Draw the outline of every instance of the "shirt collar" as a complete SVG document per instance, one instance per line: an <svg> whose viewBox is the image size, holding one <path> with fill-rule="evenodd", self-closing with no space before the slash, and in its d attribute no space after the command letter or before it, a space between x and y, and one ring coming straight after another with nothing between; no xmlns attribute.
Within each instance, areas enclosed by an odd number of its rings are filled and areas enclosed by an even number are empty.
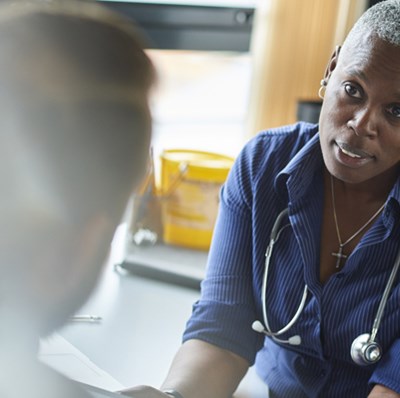
<svg viewBox="0 0 400 398"><path fill-rule="evenodd" d="M400 178L398 178L391 191L388 197L388 201L392 199L393 199L398 203L400 203Z"/></svg>
<svg viewBox="0 0 400 398"><path fill-rule="evenodd" d="M398 220L400 216L400 178L398 178L391 191L388 196L387 204L384 211L383 216L384 214L384 219L390 221L395 224L397 219Z"/></svg>
<svg viewBox="0 0 400 398"><path fill-rule="evenodd" d="M276 192L286 200L293 202L301 197L306 193L308 188L315 176L315 172L321 168L323 164L322 152L320 146L320 141L319 132L313 136L282 170L276 176L274 184ZM393 206L399 214L400 212L400 176L389 194L387 203L390 204L388 211L392 211Z"/></svg>
<svg viewBox="0 0 400 398"><path fill-rule="evenodd" d="M277 193L292 203L302 197L306 193L309 186L313 181L316 171L321 169L323 164L322 153L320 146L319 134L315 134L281 171L279 173L275 179L274 187Z"/></svg>

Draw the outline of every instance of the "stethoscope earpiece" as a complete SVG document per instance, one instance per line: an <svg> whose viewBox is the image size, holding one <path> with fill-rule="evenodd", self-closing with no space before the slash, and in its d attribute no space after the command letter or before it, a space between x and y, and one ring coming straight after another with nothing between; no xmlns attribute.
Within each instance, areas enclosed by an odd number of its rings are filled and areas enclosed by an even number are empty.
<svg viewBox="0 0 400 398"><path fill-rule="evenodd" d="M351 348L351 357L355 363L361 366L365 366L373 364L379 361L382 355L382 350L380 346L377 342L371 340L371 336L368 332L357 337L353 342Z"/></svg>
<svg viewBox="0 0 400 398"><path fill-rule="evenodd" d="M258 320L257 320L253 322L252 327L253 330L259 333L264 333L265 329L261 322Z"/></svg>
<svg viewBox="0 0 400 398"><path fill-rule="evenodd" d="M268 332L267 330L259 320L257 320L253 322L252 327L253 330L259 333L263 333L265 335L270 337L275 341L279 343L282 343L292 345L300 345L301 343L301 338L299 335L295 335L290 337L286 340L280 339L272 332Z"/></svg>

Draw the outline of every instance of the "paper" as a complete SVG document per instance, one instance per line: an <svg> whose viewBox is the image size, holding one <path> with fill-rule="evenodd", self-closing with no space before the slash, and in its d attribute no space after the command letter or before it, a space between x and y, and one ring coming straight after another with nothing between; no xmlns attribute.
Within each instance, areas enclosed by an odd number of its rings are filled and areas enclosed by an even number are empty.
<svg viewBox="0 0 400 398"><path fill-rule="evenodd" d="M96 365L87 357L75 347L61 336L56 333L41 341L38 357L40 361L44 363L70 379L98 387L110 391L115 391L123 389L123 385L116 380L110 375Z"/></svg>

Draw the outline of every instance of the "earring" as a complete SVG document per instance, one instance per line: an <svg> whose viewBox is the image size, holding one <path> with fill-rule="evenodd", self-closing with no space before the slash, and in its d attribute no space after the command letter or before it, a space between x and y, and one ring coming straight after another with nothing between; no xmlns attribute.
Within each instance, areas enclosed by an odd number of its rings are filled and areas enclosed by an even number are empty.
<svg viewBox="0 0 400 398"><path fill-rule="evenodd" d="M326 79L324 78L320 81L320 85L321 85L318 92L318 96L322 99L324 99L324 93L326 89L328 83Z"/></svg>

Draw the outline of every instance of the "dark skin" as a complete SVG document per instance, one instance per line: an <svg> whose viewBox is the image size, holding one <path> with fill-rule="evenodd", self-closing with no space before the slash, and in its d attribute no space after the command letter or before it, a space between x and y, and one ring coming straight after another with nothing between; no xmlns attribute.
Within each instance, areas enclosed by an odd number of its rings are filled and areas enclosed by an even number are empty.
<svg viewBox="0 0 400 398"><path fill-rule="evenodd" d="M334 179L335 199L336 209L339 229L342 243L349 238L370 219L382 205L386 198L378 199L374 201L365 201L360 194L359 200L353 191L344 189L341 193L340 182ZM327 282L330 276L341 270L345 265L347 259L342 259L338 268L336 268L337 262L337 258L331 254L338 252L339 246L333 214L333 208L331 190L330 174L325 170L324 177L324 192L325 198L321 239L320 270L320 282L323 284ZM373 224L375 218L355 237L350 242L344 246L343 254L349 256L357 246L363 236ZM359 205L363 202L363 206Z"/></svg>
<svg viewBox="0 0 400 398"><path fill-rule="evenodd" d="M333 215L332 194L330 179L333 175L337 219L342 243L352 236L385 202L400 173L400 48L383 41L371 35L364 35L353 45L349 42L343 50L334 53L327 68L325 78L328 82L320 119L321 146L325 164L324 177L324 205L321 238L320 267L320 281L324 284L336 271L336 257L332 256L332 252L338 252L339 244ZM369 394L369 398L399 398L399 394L384 386L376 385ZM363 236L374 222L372 222L344 247L344 254L350 256ZM346 260L341 260L339 270L346 266Z"/></svg>
<svg viewBox="0 0 400 398"><path fill-rule="evenodd" d="M325 77L329 82L326 92L320 122L321 145L326 167L324 178L324 189L325 197L322 232L321 251L320 280L324 284L332 274L336 272L336 258L330 254L338 251L339 245L334 222L330 178L330 173L334 179L335 201L339 230L343 242L353 235L380 207L385 201L399 174L400 154L400 49L378 39L367 36L356 49L346 48L340 53L335 53L328 66ZM344 253L349 256L372 223L344 247ZM345 260L341 260L341 267L345 266Z"/></svg>

